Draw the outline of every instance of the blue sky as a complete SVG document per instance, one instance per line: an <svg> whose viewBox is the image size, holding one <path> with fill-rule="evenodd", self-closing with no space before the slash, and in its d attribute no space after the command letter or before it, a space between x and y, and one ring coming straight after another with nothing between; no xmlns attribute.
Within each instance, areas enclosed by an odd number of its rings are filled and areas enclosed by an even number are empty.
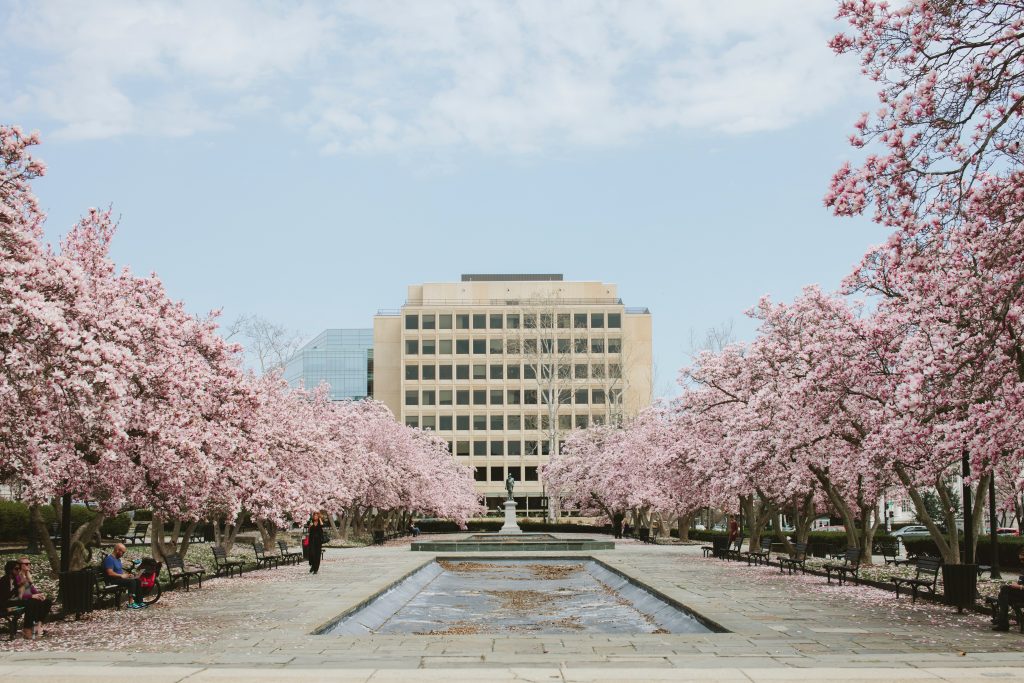
<svg viewBox="0 0 1024 683"><path fill-rule="evenodd" d="M764 294L787 300L809 283L832 289L883 232L865 220L833 219L821 204L830 175L852 152L845 141L859 112L874 107L873 89L852 59L832 56L825 43L836 30L833 3L822 0L734 0L730 2L373 2L329 3L195 2L71 3L1 1L0 11L0 120L42 132L49 173L37 186L53 241L89 207L112 205L122 221L113 254L137 272L157 271L170 291L197 313L222 307L226 320L252 312L311 336L326 327L368 327L377 308L398 308L410 283L455 280L462 272L562 272L568 278L616 282L627 305L650 306L654 317L657 395L673 394L676 373L689 357L691 334L732 320L737 337L750 339L755 329L742 313Z"/></svg>

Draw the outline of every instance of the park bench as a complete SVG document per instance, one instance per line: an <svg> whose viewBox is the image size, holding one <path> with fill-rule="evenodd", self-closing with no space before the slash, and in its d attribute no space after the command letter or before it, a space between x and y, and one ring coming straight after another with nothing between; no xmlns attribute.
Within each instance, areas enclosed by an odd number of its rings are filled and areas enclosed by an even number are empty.
<svg viewBox="0 0 1024 683"><path fill-rule="evenodd" d="M147 531L148 531L149 523L137 523L131 533L117 537L120 542L126 545L144 544Z"/></svg>
<svg viewBox="0 0 1024 683"><path fill-rule="evenodd" d="M851 575L855 581L858 577L860 561L860 550L855 547L846 549L843 555L843 561L841 564L833 563L826 563L823 567L826 573L827 581L830 584L833 573L836 575L839 585L842 585Z"/></svg>
<svg viewBox="0 0 1024 683"><path fill-rule="evenodd" d="M702 546L703 556L706 558L710 556L719 557L719 550L724 546L726 541L724 538L716 537L712 537L711 541L711 545Z"/></svg>
<svg viewBox="0 0 1024 683"><path fill-rule="evenodd" d="M287 562L298 563L302 558L302 551L293 551L289 550L288 545L284 540L278 540L277 543L282 560Z"/></svg>
<svg viewBox="0 0 1024 683"><path fill-rule="evenodd" d="M917 559L915 576L911 578L899 577L890 577L889 580L893 583L897 599L900 594L900 588L904 586L912 590L912 602L916 602L918 592L924 590L934 595L938 576L942 563L941 558L922 556Z"/></svg>
<svg viewBox="0 0 1024 683"><path fill-rule="evenodd" d="M282 558L277 553L267 553L263 542L254 542L253 547L257 564L257 568L264 568L277 567L280 563Z"/></svg>
<svg viewBox="0 0 1024 683"><path fill-rule="evenodd" d="M885 565L896 564L899 559L899 543L898 539L882 539L875 542L873 547L874 553L882 555Z"/></svg>
<svg viewBox="0 0 1024 683"><path fill-rule="evenodd" d="M17 627L19 620L23 615L25 611L25 607L20 605L12 605L6 607L0 615L7 621L7 628L10 640L14 640L17 635Z"/></svg>
<svg viewBox="0 0 1024 683"><path fill-rule="evenodd" d="M746 558L749 566L753 564L757 565L763 562L767 565L769 561L770 557L772 542L770 538L762 537L759 544L760 550L755 551L753 550L740 554Z"/></svg>
<svg viewBox="0 0 1024 683"><path fill-rule="evenodd" d="M192 531L189 536L189 543L197 544L205 541L206 540L204 531L197 525Z"/></svg>
<svg viewBox="0 0 1024 683"><path fill-rule="evenodd" d="M214 561L215 577L219 577L225 574L230 578L236 570L241 577L244 562L239 559L229 558L225 550L221 546L211 545Z"/></svg>
<svg viewBox="0 0 1024 683"><path fill-rule="evenodd" d="M102 606L107 604L112 605L116 610L121 610L121 604L127 595L127 587L122 585L108 583L106 573L102 565L92 568L94 573L93 590L93 607Z"/></svg>
<svg viewBox="0 0 1024 683"><path fill-rule="evenodd" d="M1020 632L1024 634L1024 591L1020 591L1020 595L1012 597L1009 603L1009 617L1012 617L1017 623ZM992 611L994 621L998 608L998 599L995 597L986 597L985 601Z"/></svg>
<svg viewBox="0 0 1024 683"><path fill-rule="evenodd" d="M808 543L804 542L799 542L794 544L793 548L788 557L778 559L781 574L784 569L788 569L791 576L797 567L806 575L806 569L805 562L806 562Z"/></svg>
<svg viewBox="0 0 1024 683"><path fill-rule="evenodd" d="M177 580L181 579L183 585L188 592L190 588L191 579L197 579L198 587L202 587L202 580L205 573L205 569L194 565L186 565L180 555L176 554L172 554L165 557L165 562L170 580L169 584L172 589Z"/></svg>
<svg viewBox="0 0 1024 683"><path fill-rule="evenodd" d="M742 557L743 552L742 548L745 537L740 534L735 542L726 548L723 559L733 559L739 561Z"/></svg>
<svg viewBox="0 0 1024 683"><path fill-rule="evenodd" d="M408 534L408 531L393 530L389 531L380 529L372 530L373 544L377 545L381 545L390 540L401 538Z"/></svg>

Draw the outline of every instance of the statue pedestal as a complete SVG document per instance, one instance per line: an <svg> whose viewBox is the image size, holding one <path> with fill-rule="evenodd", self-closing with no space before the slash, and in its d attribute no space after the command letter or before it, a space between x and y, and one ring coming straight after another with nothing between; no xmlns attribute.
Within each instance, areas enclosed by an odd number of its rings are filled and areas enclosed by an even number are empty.
<svg viewBox="0 0 1024 683"><path fill-rule="evenodd" d="M522 532L516 521L516 509L517 505L514 500L506 500L504 504L505 512L504 524L498 533L504 535L508 535L521 534Z"/></svg>

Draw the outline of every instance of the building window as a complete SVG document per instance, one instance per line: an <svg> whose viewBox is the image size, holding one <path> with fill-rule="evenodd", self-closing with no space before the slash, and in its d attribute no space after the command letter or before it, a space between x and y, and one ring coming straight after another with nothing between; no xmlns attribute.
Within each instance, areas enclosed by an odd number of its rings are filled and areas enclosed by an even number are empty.
<svg viewBox="0 0 1024 683"><path fill-rule="evenodd" d="M500 313L491 313L490 316L490 329L501 329L503 326L503 315Z"/></svg>
<svg viewBox="0 0 1024 683"><path fill-rule="evenodd" d="M413 406L418 405L418 391L413 390L409 391L406 391L405 398L405 405L409 406Z"/></svg>
<svg viewBox="0 0 1024 683"><path fill-rule="evenodd" d="M587 338L577 338L574 340L575 352L579 354L585 354L587 351Z"/></svg>
<svg viewBox="0 0 1024 683"><path fill-rule="evenodd" d="M456 441L456 455L461 456L466 456L470 455L470 446L468 441Z"/></svg>
<svg viewBox="0 0 1024 683"><path fill-rule="evenodd" d="M456 354L464 355L469 353L469 339L456 339L455 342L455 346Z"/></svg>
<svg viewBox="0 0 1024 683"><path fill-rule="evenodd" d="M608 328L617 329L621 328L621 314L617 313L608 313Z"/></svg>
<svg viewBox="0 0 1024 683"><path fill-rule="evenodd" d="M432 415L423 415L421 422L421 428L427 430L436 430L436 416Z"/></svg>
<svg viewBox="0 0 1024 683"><path fill-rule="evenodd" d="M574 314L574 328L583 329L587 329L587 314L583 313Z"/></svg>
<svg viewBox="0 0 1024 683"><path fill-rule="evenodd" d="M490 470L490 480L493 482L497 482L504 481L505 477L504 468L499 466L493 466L489 468Z"/></svg>
<svg viewBox="0 0 1024 683"><path fill-rule="evenodd" d="M609 363L608 368L608 376L611 378L621 378L621 366L616 363Z"/></svg>
<svg viewBox="0 0 1024 683"><path fill-rule="evenodd" d="M435 314L424 314L422 317L422 329L427 330L431 330L435 329Z"/></svg>
<svg viewBox="0 0 1024 683"><path fill-rule="evenodd" d="M537 390L523 390L523 403L529 405L536 405L538 402L538 397Z"/></svg>
<svg viewBox="0 0 1024 683"><path fill-rule="evenodd" d="M621 353L622 348L621 345L621 338L609 338L607 347L608 353L616 354Z"/></svg>
<svg viewBox="0 0 1024 683"><path fill-rule="evenodd" d="M440 314L438 317L438 325L439 329L452 329L452 314Z"/></svg>
<svg viewBox="0 0 1024 683"><path fill-rule="evenodd" d="M592 393L592 402L595 404L605 404L605 395L604 390L600 389L594 389Z"/></svg>
<svg viewBox="0 0 1024 683"><path fill-rule="evenodd" d="M508 415L506 418L506 429L510 431L519 431L521 428L521 416L517 414L512 415Z"/></svg>
<svg viewBox="0 0 1024 683"><path fill-rule="evenodd" d="M538 441L532 440L528 440L524 442L525 451L526 455L538 455L539 453Z"/></svg>
<svg viewBox="0 0 1024 683"><path fill-rule="evenodd" d="M586 379L588 376L588 365L584 364L575 364L574 369L575 379Z"/></svg>
<svg viewBox="0 0 1024 683"><path fill-rule="evenodd" d="M477 431L482 431L486 430L487 426L487 416L483 414L473 414L473 429Z"/></svg>
<svg viewBox="0 0 1024 683"><path fill-rule="evenodd" d="M578 405L586 405L588 402L588 389L579 389L575 391L575 403Z"/></svg>
<svg viewBox="0 0 1024 683"><path fill-rule="evenodd" d="M506 394L507 404L510 405L519 405L521 402L521 394L520 390L507 390Z"/></svg>
<svg viewBox="0 0 1024 683"><path fill-rule="evenodd" d="M579 429L586 429L588 426L588 416L585 414L575 415L575 427Z"/></svg>
<svg viewBox="0 0 1024 683"><path fill-rule="evenodd" d="M592 418L592 424L596 426L605 424L605 420L603 415L599 414L595 414Z"/></svg>
<svg viewBox="0 0 1024 683"><path fill-rule="evenodd" d="M406 355L414 355L418 354L418 340L406 340Z"/></svg>
<svg viewBox="0 0 1024 683"><path fill-rule="evenodd" d="M567 329L570 327L570 323L571 317L569 313L558 313L557 316L557 327L561 329Z"/></svg>
<svg viewBox="0 0 1024 683"><path fill-rule="evenodd" d="M500 456L504 455L504 441L490 441L490 455L495 456Z"/></svg>
<svg viewBox="0 0 1024 683"><path fill-rule="evenodd" d="M572 366L567 364L559 364L557 367L557 376L562 379L571 379Z"/></svg>
<svg viewBox="0 0 1024 683"><path fill-rule="evenodd" d="M558 417L558 428L561 430L568 430L572 428L572 416L565 414L559 414Z"/></svg>
<svg viewBox="0 0 1024 683"><path fill-rule="evenodd" d="M474 481L485 482L487 478L487 467L483 466L478 466L474 468Z"/></svg>
<svg viewBox="0 0 1024 683"><path fill-rule="evenodd" d="M469 405L470 401L469 390L456 390L456 405Z"/></svg>
<svg viewBox="0 0 1024 683"><path fill-rule="evenodd" d="M490 354L502 354L503 350L503 340L499 338L491 338L488 344Z"/></svg>
<svg viewBox="0 0 1024 683"><path fill-rule="evenodd" d="M523 353L528 355L537 354L537 339L530 338L523 340Z"/></svg>
<svg viewBox="0 0 1024 683"><path fill-rule="evenodd" d="M515 355L520 353L520 344L519 340L515 339L510 339L505 342L506 353L511 355Z"/></svg>
<svg viewBox="0 0 1024 683"><path fill-rule="evenodd" d="M490 430L495 431L502 431L504 428L504 416L500 414L495 414L490 416Z"/></svg>
<svg viewBox="0 0 1024 683"><path fill-rule="evenodd" d="M559 405L570 405L572 400L572 389L562 389L558 391Z"/></svg>
<svg viewBox="0 0 1024 683"><path fill-rule="evenodd" d="M605 368L603 364L593 364L591 368L591 377L600 379L605 377Z"/></svg>
<svg viewBox="0 0 1024 683"><path fill-rule="evenodd" d="M604 313L591 313L591 328L604 328Z"/></svg>
<svg viewBox="0 0 1024 683"><path fill-rule="evenodd" d="M468 380L470 377L469 369L469 365L465 364L461 364L456 366L456 380Z"/></svg>
<svg viewBox="0 0 1024 683"><path fill-rule="evenodd" d="M487 366L484 364L473 364L473 379L478 380L485 380L487 377Z"/></svg>
<svg viewBox="0 0 1024 683"><path fill-rule="evenodd" d="M536 314L528 313L523 315L523 326L525 329L532 330L537 328L537 318Z"/></svg>
<svg viewBox="0 0 1024 683"><path fill-rule="evenodd" d="M473 390L473 405L486 405L486 390Z"/></svg>
<svg viewBox="0 0 1024 683"><path fill-rule="evenodd" d="M409 314L405 316L405 330L414 330L418 329L418 315L413 314Z"/></svg>
<svg viewBox="0 0 1024 683"><path fill-rule="evenodd" d="M524 426L524 430L537 430L538 424L537 415L533 414L526 414L523 419Z"/></svg>
<svg viewBox="0 0 1024 683"><path fill-rule="evenodd" d="M486 450L487 446L487 442L484 440L473 440L473 454L476 456L486 456L487 452Z"/></svg>
<svg viewBox="0 0 1024 683"><path fill-rule="evenodd" d="M492 389L490 392L490 405L502 405L504 397L504 392L500 389Z"/></svg>
<svg viewBox="0 0 1024 683"><path fill-rule="evenodd" d="M442 339L438 341L438 353L442 355L451 355L453 346L451 339Z"/></svg>
<svg viewBox="0 0 1024 683"><path fill-rule="evenodd" d="M553 378L555 370L553 365L548 363L540 365L540 375L542 379L547 380Z"/></svg>
<svg viewBox="0 0 1024 683"><path fill-rule="evenodd" d="M552 353L554 348L553 341L552 339L549 338L545 339L540 339L540 349L541 353L548 354Z"/></svg>
<svg viewBox="0 0 1024 683"><path fill-rule="evenodd" d="M517 363L516 365L508 365L506 369L506 379L520 379L520 367Z"/></svg>
<svg viewBox="0 0 1024 683"><path fill-rule="evenodd" d="M447 364L438 366L439 372L439 380L451 380L453 375L452 374L452 366Z"/></svg>
<svg viewBox="0 0 1024 683"><path fill-rule="evenodd" d="M439 418L439 429L442 431L452 431L453 421L451 415L441 415Z"/></svg>
<svg viewBox="0 0 1024 683"><path fill-rule="evenodd" d="M608 394L608 402L611 404L617 404L621 403L622 398L622 394L621 390L617 389L611 389Z"/></svg>
<svg viewBox="0 0 1024 683"><path fill-rule="evenodd" d="M540 324L541 328L552 328L554 323L553 319L553 315L549 313L542 313L540 316Z"/></svg>
<svg viewBox="0 0 1024 683"><path fill-rule="evenodd" d="M486 329L486 314L473 314L472 318L473 320L473 329Z"/></svg>
<svg viewBox="0 0 1024 683"><path fill-rule="evenodd" d="M422 405L431 405L431 406L436 404L436 392L432 390L424 390L422 393Z"/></svg>
<svg viewBox="0 0 1024 683"><path fill-rule="evenodd" d="M507 454L510 456L517 456L521 455L522 449L522 443L519 441L509 441L507 444Z"/></svg>
<svg viewBox="0 0 1024 683"><path fill-rule="evenodd" d="M591 341L591 352L595 354L599 354L604 353L604 340L601 338L593 338Z"/></svg>
<svg viewBox="0 0 1024 683"><path fill-rule="evenodd" d="M456 314L456 329L469 329L469 314Z"/></svg>
<svg viewBox="0 0 1024 683"><path fill-rule="evenodd" d="M418 428L418 415L407 415L405 418L405 425L409 427Z"/></svg>
<svg viewBox="0 0 1024 683"><path fill-rule="evenodd" d="M422 343L422 353L425 355L434 355L436 352L436 341L432 339L424 339Z"/></svg>
<svg viewBox="0 0 1024 683"><path fill-rule="evenodd" d="M473 351L474 354L481 354L481 355L486 353L486 340L480 339L476 339L472 341Z"/></svg>
<svg viewBox="0 0 1024 683"><path fill-rule="evenodd" d="M520 329L520 319L519 314L506 314L506 324L507 328L512 329Z"/></svg>
<svg viewBox="0 0 1024 683"><path fill-rule="evenodd" d="M550 455L550 448L551 444L550 441L544 441L540 443L541 449L541 455Z"/></svg>
<svg viewBox="0 0 1024 683"><path fill-rule="evenodd" d="M569 354L571 347L571 340L567 339L559 338L557 341L557 350L559 354Z"/></svg>
<svg viewBox="0 0 1024 683"><path fill-rule="evenodd" d="M405 380L418 380L418 366L414 364L410 364L406 365L405 372Z"/></svg>
<svg viewBox="0 0 1024 683"><path fill-rule="evenodd" d="M456 415L456 431L468 431L470 427L470 419L468 415Z"/></svg>
<svg viewBox="0 0 1024 683"><path fill-rule="evenodd" d="M422 368L422 380L436 380L436 366L432 365L423 365Z"/></svg>
<svg viewBox="0 0 1024 683"><path fill-rule="evenodd" d="M490 367L490 379L503 379L503 374L504 366L500 364L491 364Z"/></svg>
<svg viewBox="0 0 1024 683"><path fill-rule="evenodd" d="M538 466L524 466L524 481L538 481Z"/></svg>
<svg viewBox="0 0 1024 683"><path fill-rule="evenodd" d="M439 390L439 405L446 406L451 406L453 403L453 394L452 390Z"/></svg>

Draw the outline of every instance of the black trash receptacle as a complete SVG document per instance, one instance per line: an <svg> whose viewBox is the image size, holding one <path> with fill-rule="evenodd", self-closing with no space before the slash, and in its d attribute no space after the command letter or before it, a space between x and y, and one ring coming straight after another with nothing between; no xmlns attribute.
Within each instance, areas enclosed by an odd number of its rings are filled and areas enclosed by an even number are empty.
<svg viewBox="0 0 1024 683"><path fill-rule="evenodd" d="M385 543L384 537L385 535L383 530L373 530L372 535L373 540L373 544L377 545L381 545Z"/></svg>
<svg viewBox="0 0 1024 683"><path fill-rule="evenodd" d="M96 574L92 569L82 569L59 574L59 592L63 609L65 615L73 614L77 616L92 610L94 601Z"/></svg>
<svg viewBox="0 0 1024 683"><path fill-rule="evenodd" d="M646 527L641 527L639 530L639 540L646 543L650 541L650 529Z"/></svg>
<svg viewBox="0 0 1024 683"><path fill-rule="evenodd" d="M960 564L958 565L943 565L942 571L943 575L943 590L946 603L957 607L959 611L974 604L977 593L977 564Z"/></svg>

